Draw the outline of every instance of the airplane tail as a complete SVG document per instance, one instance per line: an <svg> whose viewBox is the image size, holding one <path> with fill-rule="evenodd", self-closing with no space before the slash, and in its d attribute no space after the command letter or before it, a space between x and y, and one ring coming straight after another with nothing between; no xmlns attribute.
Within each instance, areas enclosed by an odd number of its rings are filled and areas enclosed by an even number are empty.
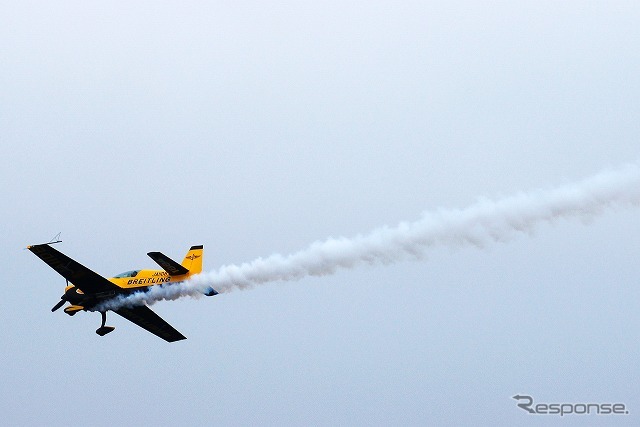
<svg viewBox="0 0 640 427"><path fill-rule="evenodd" d="M181 264L184 267L189 270L189 275L197 274L202 272L202 264L203 248L202 244L197 246L192 246L186 255Z"/></svg>

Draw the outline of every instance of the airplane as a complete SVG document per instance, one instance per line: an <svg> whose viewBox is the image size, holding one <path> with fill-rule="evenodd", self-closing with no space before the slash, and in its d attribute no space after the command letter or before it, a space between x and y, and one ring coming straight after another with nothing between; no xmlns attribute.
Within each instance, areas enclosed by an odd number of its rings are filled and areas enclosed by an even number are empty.
<svg viewBox="0 0 640 427"><path fill-rule="evenodd" d="M184 281L202 271L203 245L190 247L181 265L160 252L149 252L148 254L163 270L140 269L127 271L108 279L96 273L50 246L61 241L52 242L28 246L28 249L66 279L67 285L59 302L50 310L54 312L68 302L68 306L64 308L64 312L71 316L80 311L94 311L100 303L121 295L125 296L135 292L144 292L155 286ZM113 311L128 320L169 342L179 341L187 338L145 305L131 307L121 307ZM100 311L102 318L101 326L95 332L102 337L116 328L106 325L106 310ZM212 288L208 288L203 294L210 296L219 294Z"/></svg>

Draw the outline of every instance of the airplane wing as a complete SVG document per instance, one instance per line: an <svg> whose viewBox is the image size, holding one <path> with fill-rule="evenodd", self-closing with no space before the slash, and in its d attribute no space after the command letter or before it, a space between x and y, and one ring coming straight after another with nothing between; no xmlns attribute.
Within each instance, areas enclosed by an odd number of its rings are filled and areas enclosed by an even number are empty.
<svg viewBox="0 0 640 427"><path fill-rule="evenodd" d="M176 330L148 307L146 306L138 306L131 308L122 307L114 311L121 316L163 339L169 342L172 342L186 339L186 337Z"/></svg>
<svg viewBox="0 0 640 427"><path fill-rule="evenodd" d="M148 255L150 257L168 273L172 276L178 275L182 275L186 274L190 271L184 267L160 252L149 252Z"/></svg>
<svg viewBox="0 0 640 427"><path fill-rule="evenodd" d="M89 294L117 291L122 290L118 286L84 266L53 248L48 244L40 244L26 247L57 272L83 292Z"/></svg>

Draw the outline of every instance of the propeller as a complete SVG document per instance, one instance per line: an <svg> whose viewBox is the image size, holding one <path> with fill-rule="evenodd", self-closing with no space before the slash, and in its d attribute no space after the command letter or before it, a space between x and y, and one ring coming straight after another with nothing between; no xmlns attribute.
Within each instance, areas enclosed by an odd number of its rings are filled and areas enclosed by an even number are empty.
<svg viewBox="0 0 640 427"><path fill-rule="evenodd" d="M67 300L65 297L66 296L66 292L61 296L61 300L50 310L53 312L54 312L63 306ZM66 283L68 287L69 283L69 282L67 278Z"/></svg>
<svg viewBox="0 0 640 427"><path fill-rule="evenodd" d="M59 302L50 310L53 312L54 312L60 308L66 303L66 299L64 299L64 295Z"/></svg>

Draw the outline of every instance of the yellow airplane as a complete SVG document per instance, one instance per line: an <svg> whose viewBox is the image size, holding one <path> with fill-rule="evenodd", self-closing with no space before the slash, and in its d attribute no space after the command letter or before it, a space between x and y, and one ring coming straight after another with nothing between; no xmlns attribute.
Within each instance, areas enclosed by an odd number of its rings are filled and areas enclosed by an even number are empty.
<svg viewBox="0 0 640 427"><path fill-rule="evenodd" d="M53 248L50 245L60 241L28 246L27 248L67 280L67 285L61 300L50 310L54 312L67 302L71 303L63 311L72 316L79 311L93 310L101 303L117 296L147 291L153 286L184 281L202 271L203 245L191 246L181 265L159 252L149 252L148 254L163 270L133 270L122 273L108 279L96 273ZM187 339L148 307L144 306L122 307L112 311L169 342ZM101 311L102 321L101 327L95 332L102 337L116 328L106 325L106 311ZM205 295L210 296L219 294L212 287L206 290Z"/></svg>

